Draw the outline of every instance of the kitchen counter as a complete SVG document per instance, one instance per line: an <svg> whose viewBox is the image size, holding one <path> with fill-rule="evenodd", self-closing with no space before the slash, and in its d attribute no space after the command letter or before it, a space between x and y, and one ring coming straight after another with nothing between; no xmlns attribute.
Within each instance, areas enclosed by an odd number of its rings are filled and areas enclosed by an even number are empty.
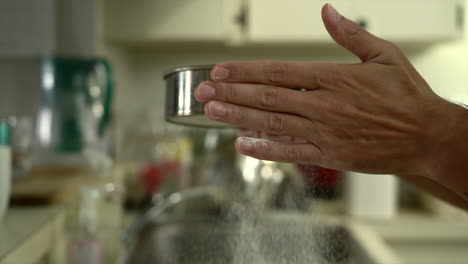
<svg viewBox="0 0 468 264"><path fill-rule="evenodd" d="M376 237L383 242L388 250L398 257L400 263L417 264L438 264L442 263L459 264L468 264L468 213L454 208L450 210L446 209L441 213L434 212L423 208L408 208L400 209L397 215L389 219L356 218L348 216L344 213L344 205L342 201L319 201L313 203L311 209L312 214L334 217L353 225L363 226L374 233Z"/></svg>
<svg viewBox="0 0 468 264"><path fill-rule="evenodd" d="M372 230L381 238L391 251L401 259L402 263L421 264L438 264L442 263L459 264L464 264L468 263L468 223L467 219L463 217L450 219L411 214L401 214L393 219L385 220L359 220L353 219L352 222L358 223L366 226Z"/></svg>
<svg viewBox="0 0 468 264"><path fill-rule="evenodd" d="M386 239L390 240L427 239L447 240L451 241L456 240L468 240L468 219L464 218L459 219L455 218L450 219L446 218L441 218L415 214L403 213L392 219L375 220L367 219L351 219L351 221L357 223L365 225L371 228L381 236Z"/></svg>
<svg viewBox="0 0 468 264"><path fill-rule="evenodd" d="M53 264L64 263L64 245L63 241L65 218L65 210L60 207L12 207L7 213L6 217L0 225L0 264L35 264L44 262Z"/></svg>
<svg viewBox="0 0 468 264"><path fill-rule="evenodd" d="M413 264L426 263L467 263L468 259L468 223L467 218L439 218L412 212L401 213L393 219L385 220L355 219L331 212L324 217L331 217L349 223L353 231L365 238L365 242L374 249L374 255L392 255L402 260L391 263L409 263ZM66 210L62 207L14 207L9 210L7 215L0 227L0 264L34 264L43 263L60 264L65 263L65 218ZM135 216L127 212L127 225L134 220ZM378 247L376 245L387 245Z"/></svg>

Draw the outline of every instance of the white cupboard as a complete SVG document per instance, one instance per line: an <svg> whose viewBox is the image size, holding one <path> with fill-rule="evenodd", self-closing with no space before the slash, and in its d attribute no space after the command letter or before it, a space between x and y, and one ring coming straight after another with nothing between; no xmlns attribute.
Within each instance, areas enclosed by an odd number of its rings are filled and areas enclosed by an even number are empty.
<svg viewBox="0 0 468 264"><path fill-rule="evenodd" d="M347 0L290 0L286 1L280 0L248 0L247 3L248 20L245 33L245 39L247 43L309 43L314 42L319 43L332 41L323 24L321 16L321 8L328 2L343 14L349 14L351 1Z"/></svg>
<svg viewBox="0 0 468 264"><path fill-rule="evenodd" d="M455 0L394 0L390 1L368 0L291 0L287 1L279 0L248 0L249 23L247 29L247 41L254 43L300 43L327 42L331 40L323 25L320 10L323 5L328 2L335 6L341 14L356 22L380 37L399 43L429 43L458 38L463 28L463 7L462 2Z"/></svg>
<svg viewBox="0 0 468 264"><path fill-rule="evenodd" d="M236 39L238 32L235 25L236 21L236 15L240 12L242 0L141 0L137 1L117 0L107 0L104 8L105 16L105 24L104 26L106 37L112 40L134 44L161 42L215 42L221 43Z"/></svg>
<svg viewBox="0 0 468 264"><path fill-rule="evenodd" d="M390 1L374 0L352 0L356 2L351 11L352 16L355 20L366 21L367 27L369 31L385 39L400 43L430 43L460 38L463 32L464 22L464 1L454 0L394 0Z"/></svg>
<svg viewBox="0 0 468 264"><path fill-rule="evenodd" d="M459 38L463 30L464 16L462 0L394 0L390 1L378 0L231 0L143 0L137 1L107 0L105 7L105 32L108 39L134 44L157 43L185 43L189 42L239 44L271 44L330 43L331 39L325 29L321 19L321 7L328 2L334 5L343 15L357 22L373 33L383 38L399 43L432 43Z"/></svg>

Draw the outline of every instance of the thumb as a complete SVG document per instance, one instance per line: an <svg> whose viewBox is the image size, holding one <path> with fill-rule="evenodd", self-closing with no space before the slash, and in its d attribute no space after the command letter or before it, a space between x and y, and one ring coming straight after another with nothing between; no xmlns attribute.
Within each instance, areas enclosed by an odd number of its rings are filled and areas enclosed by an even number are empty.
<svg viewBox="0 0 468 264"><path fill-rule="evenodd" d="M326 4L322 9L322 18L326 28L330 35L337 43L351 52L361 59L361 61L366 62L375 58L382 54L386 41L383 40L371 34L361 27L352 21L340 15L332 5Z"/></svg>

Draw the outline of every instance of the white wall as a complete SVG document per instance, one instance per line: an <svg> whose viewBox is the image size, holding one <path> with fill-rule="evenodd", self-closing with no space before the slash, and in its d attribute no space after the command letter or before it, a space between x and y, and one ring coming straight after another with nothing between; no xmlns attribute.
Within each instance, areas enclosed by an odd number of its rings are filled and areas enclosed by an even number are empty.
<svg viewBox="0 0 468 264"><path fill-rule="evenodd" d="M459 102L468 103L468 42L465 40L438 45L423 53L411 56L412 61L416 67L436 92L447 99Z"/></svg>

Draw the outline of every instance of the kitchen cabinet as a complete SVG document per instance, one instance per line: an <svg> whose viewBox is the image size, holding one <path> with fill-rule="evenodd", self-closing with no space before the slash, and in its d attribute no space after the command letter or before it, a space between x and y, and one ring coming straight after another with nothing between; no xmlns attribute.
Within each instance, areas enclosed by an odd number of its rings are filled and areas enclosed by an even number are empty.
<svg viewBox="0 0 468 264"><path fill-rule="evenodd" d="M385 1L355 0L356 4L351 12L352 18L365 23L368 30L382 38L401 43L428 43L454 39L459 38L462 34L464 25L464 9L463 5L465 1L453 0L399 0Z"/></svg>
<svg viewBox="0 0 468 264"><path fill-rule="evenodd" d="M324 26L321 17L321 7L327 3L330 3L342 13L345 14L349 13L350 7L350 0L291 0L287 1L279 0L247 0L247 16L246 37L246 42L251 43L289 43L332 42Z"/></svg>
<svg viewBox="0 0 468 264"><path fill-rule="evenodd" d="M108 39L131 44L162 43L191 43L259 44L272 44L331 43L332 41L323 25L320 11L322 6L328 2L334 5L342 14L358 23L373 33L383 38L399 43L432 43L459 38L463 28L463 0L401 0L385 1L363 0L199 0L187 0L169 1L165 0L117 1L107 0L105 6L105 34Z"/></svg>
<svg viewBox="0 0 468 264"><path fill-rule="evenodd" d="M114 1L110 0L105 2L105 18L104 27L106 37L111 40L129 43L179 42L223 43L235 40L240 28L236 22L236 16L242 7L241 0L180 0L176 1L158 0L152 0L128 1L124 0Z"/></svg>
<svg viewBox="0 0 468 264"><path fill-rule="evenodd" d="M457 0L400 0L386 1L364 0L292 0L288 1L278 0L248 0L247 4L248 16L248 21L246 41L252 43L297 43L332 42L323 25L321 18L320 8L327 2L335 6L341 14L360 24L371 32L385 39L399 43L428 43L458 38L463 27L463 13L462 2Z"/></svg>

